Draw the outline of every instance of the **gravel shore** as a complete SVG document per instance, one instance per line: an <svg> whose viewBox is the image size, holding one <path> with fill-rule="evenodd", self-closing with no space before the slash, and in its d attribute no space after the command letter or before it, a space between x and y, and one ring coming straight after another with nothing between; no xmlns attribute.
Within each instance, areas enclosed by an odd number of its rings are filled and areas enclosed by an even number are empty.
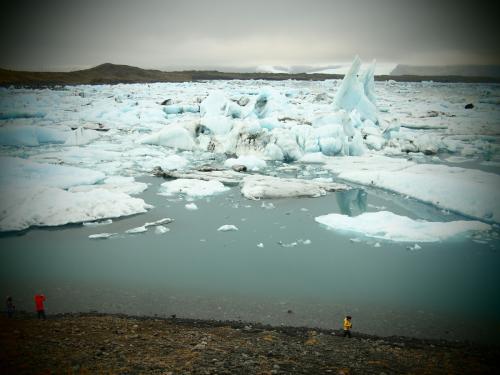
<svg viewBox="0 0 500 375"><path fill-rule="evenodd" d="M176 319L163 319L103 314L65 314L49 316L47 320L38 320L31 314L18 313L14 319L0 318L0 373L6 374L253 374L496 374L496 359L500 357L500 348L474 345L462 342L433 341L399 337L376 337L353 332L353 338L343 338L340 331L290 327L274 327L238 322L224 322Z"/></svg>

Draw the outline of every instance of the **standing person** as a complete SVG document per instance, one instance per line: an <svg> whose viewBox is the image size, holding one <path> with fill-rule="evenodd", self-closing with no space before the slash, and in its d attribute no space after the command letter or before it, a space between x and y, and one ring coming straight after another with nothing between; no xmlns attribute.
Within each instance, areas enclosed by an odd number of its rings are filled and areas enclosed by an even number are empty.
<svg viewBox="0 0 500 375"><path fill-rule="evenodd" d="M35 302L38 319L46 319L44 307L44 302L46 299L45 295L43 294L36 294L34 298Z"/></svg>
<svg viewBox="0 0 500 375"><path fill-rule="evenodd" d="M13 300L11 296L8 296L6 300L6 310L8 318L12 318L15 310L15 305L13 304Z"/></svg>
<svg viewBox="0 0 500 375"><path fill-rule="evenodd" d="M343 337L349 336L347 337L351 338L352 337L351 332L352 325L351 321L352 317L348 315L344 318L343 327L344 333Z"/></svg>

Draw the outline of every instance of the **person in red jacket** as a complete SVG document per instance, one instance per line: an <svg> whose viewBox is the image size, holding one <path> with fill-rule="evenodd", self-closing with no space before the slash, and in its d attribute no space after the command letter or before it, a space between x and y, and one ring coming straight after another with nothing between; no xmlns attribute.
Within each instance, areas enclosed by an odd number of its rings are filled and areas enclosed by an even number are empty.
<svg viewBox="0 0 500 375"><path fill-rule="evenodd" d="M44 302L46 299L45 295L43 294L36 294L34 298L35 302L38 319L46 319L44 307Z"/></svg>

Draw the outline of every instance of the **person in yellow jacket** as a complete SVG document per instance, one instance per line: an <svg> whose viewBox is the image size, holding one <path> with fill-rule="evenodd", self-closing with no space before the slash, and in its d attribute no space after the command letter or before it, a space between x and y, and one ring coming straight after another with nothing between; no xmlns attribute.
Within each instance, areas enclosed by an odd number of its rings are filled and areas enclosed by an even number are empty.
<svg viewBox="0 0 500 375"><path fill-rule="evenodd" d="M352 323L351 322L352 317L348 315L344 318L343 327L344 333L343 337L349 336L347 337L351 338L352 337L351 334Z"/></svg>

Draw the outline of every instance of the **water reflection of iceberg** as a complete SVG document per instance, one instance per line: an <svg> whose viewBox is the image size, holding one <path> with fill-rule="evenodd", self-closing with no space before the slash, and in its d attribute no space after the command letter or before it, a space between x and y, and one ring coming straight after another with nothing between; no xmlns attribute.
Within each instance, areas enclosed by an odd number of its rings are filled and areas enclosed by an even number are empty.
<svg viewBox="0 0 500 375"><path fill-rule="evenodd" d="M365 190L361 189L352 189L350 190L336 193L336 197L338 205L342 214L350 216L354 216L363 213L367 210L367 194Z"/></svg>

